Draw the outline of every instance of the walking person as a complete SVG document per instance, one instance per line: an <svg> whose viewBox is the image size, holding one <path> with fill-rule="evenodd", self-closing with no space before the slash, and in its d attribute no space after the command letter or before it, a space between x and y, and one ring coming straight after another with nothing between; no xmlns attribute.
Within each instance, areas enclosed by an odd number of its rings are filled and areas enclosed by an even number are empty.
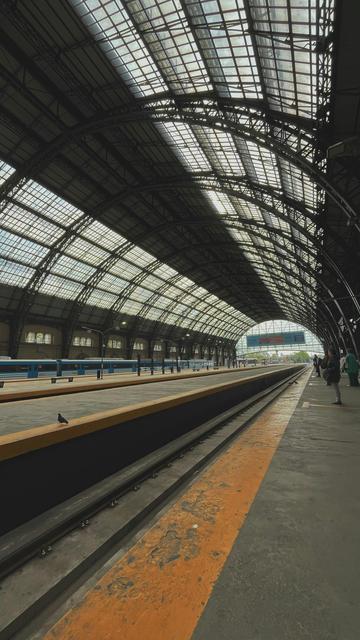
<svg viewBox="0 0 360 640"><path fill-rule="evenodd" d="M348 350L345 360L344 368L348 374L349 380L349 387L359 387L358 373L359 375L359 364L355 356L351 350Z"/></svg>
<svg viewBox="0 0 360 640"><path fill-rule="evenodd" d="M340 361L334 348L332 347L328 349L327 354L323 362L325 365L323 376L326 381L328 385L334 386L335 394L336 398L333 404L338 405L342 405L341 396L339 387L340 377L341 377L340 370Z"/></svg>

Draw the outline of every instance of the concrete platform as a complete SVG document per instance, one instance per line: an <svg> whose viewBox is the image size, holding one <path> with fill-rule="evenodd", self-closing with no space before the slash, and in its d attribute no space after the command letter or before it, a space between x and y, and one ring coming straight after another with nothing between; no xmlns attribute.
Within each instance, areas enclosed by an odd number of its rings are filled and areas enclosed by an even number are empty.
<svg viewBox="0 0 360 640"><path fill-rule="evenodd" d="M237 380L264 372L270 372L279 368L278 364L273 367L246 369L236 369L212 375L197 375L182 379L168 379L162 382L158 379L156 384L143 384L135 386L128 386L111 389L101 389L97 391L90 391L62 396L57 396L1 404L0 417L0 436L51 423L56 422L58 411L69 420L86 415L126 406L145 401L158 399L184 392L203 388Z"/></svg>
<svg viewBox="0 0 360 640"><path fill-rule="evenodd" d="M341 385L344 407L332 406L333 392L320 378L312 377L291 420L243 528L234 545L193 636L193 640L237 640L241 638L248 640L358 640L360 625L360 492L360 388L345 388L347 377L343 376Z"/></svg>
<svg viewBox="0 0 360 640"><path fill-rule="evenodd" d="M102 379L98 379L93 376L78 376L70 377L71 383L66 376L57 378L53 385L50 380L39 378L32 381L23 380L16 383L9 381L4 387L0 388L0 404L15 401L71 394L104 389L119 388L126 386L135 386L154 383L161 381L169 381L203 376L211 378L214 375L231 373L234 370L225 367L218 370L208 370L204 369L197 371L184 369L179 372L169 373L153 373L145 372L139 376L136 374L108 374ZM242 369L242 371L246 370L261 369L268 368L261 366Z"/></svg>
<svg viewBox="0 0 360 640"><path fill-rule="evenodd" d="M333 390L320 379L311 376L303 391L306 381L293 386L269 409L219 458L204 472L150 530L110 568L88 592L72 598L62 619L39 637L61 640L106 638L132 640L143 637L147 640L312 640L358 640L360 624L360 551L359 547L360 521L360 388L345 388L346 378L341 383L344 407L332 406Z"/></svg>
<svg viewBox="0 0 360 640"><path fill-rule="evenodd" d="M0 398L7 393L35 391L40 390L49 390L56 391L59 387L63 387L71 389L79 385L105 385L111 382L133 382L142 383L148 380L170 380L178 375L176 371L172 374L167 369L164 375L161 371L155 370L153 375L148 371L142 371L140 377L136 373L122 372L118 372L110 374L105 371L103 380L98 380L95 374L78 375L75 371L72 375L73 379L72 383L68 381L68 375L56 378L56 384L51 383L51 377L12 379L0 378L0 382L4 382L4 387L0 389ZM216 370L209 369L209 371L205 368L195 372L191 369L183 368L180 373L184 375L194 376L199 375L209 375L216 374ZM227 367L218 367L218 373L226 373L230 371ZM264 366L252 366L246 368L246 370L258 368L264 369Z"/></svg>

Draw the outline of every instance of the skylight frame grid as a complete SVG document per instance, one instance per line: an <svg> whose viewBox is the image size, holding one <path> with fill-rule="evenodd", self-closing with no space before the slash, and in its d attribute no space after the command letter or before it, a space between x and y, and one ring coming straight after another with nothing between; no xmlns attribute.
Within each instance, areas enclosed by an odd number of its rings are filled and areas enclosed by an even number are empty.
<svg viewBox="0 0 360 640"><path fill-rule="evenodd" d="M51 221L44 223L44 221L35 211L31 212L17 204L13 203L8 206L5 215L2 216L0 227L35 242L43 246L51 247L63 236L63 229L59 226Z"/></svg>
<svg viewBox="0 0 360 640"><path fill-rule="evenodd" d="M92 244L95 244L103 248L107 251L112 252L117 249L129 243L127 240L117 232L113 231L100 222L94 219L81 232L81 236Z"/></svg>
<svg viewBox="0 0 360 640"><path fill-rule="evenodd" d="M59 297L68 300L73 300L83 290L83 282L61 277L52 273L47 273L38 290L40 294Z"/></svg>
<svg viewBox="0 0 360 640"><path fill-rule="evenodd" d="M131 281L125 278L121 278L106 270L96 284L97 288L110 293L113 293L119 297L123 292L129 285Z"/></svg>
<svg viewBox="0 0 360 640"><path fill-rule="evenodd" d="M280 1L258 0L250 0L250 8L253 19L257 48L261 64L264 83L267 89L267 99L272 109L295 115L311 118L315 117L318 104L317 83L317 56L312 46L316 34L317 24L316 13L309 0L305 7L303 2L296 0L290 5ZM307 20L303 19L306 12ZM294 17L299 18L298 22Z"/></svg>
<svg viewBox="0 0 360 640"><path fill-rule="evenodd" d="M0 186L9 179L14 172L15 172L15 168L12 167L4 161L0 161Z"/></svg>
<svg viewBox="0 0 360 640"><path fill-rule="evenodd" d="M168 87L156 63L140 35L123 3L119 0L68 0L78 13L86 26L105 54L116 69L122 79L136 97L146 97L167 91ZM100 21L97 19L101 17L100 11L105 12ZM90 1L95 8L91 9ZM117 28L121 25L121 31Z"/></svg>
<svg viewBox="0 0 360 640"><path fill-rule="evenodd" d="M52 266L51 273L62 277L76 280L84 284L87 279L94 275L96 271L96 267L72 257L67 254L63 253L57 259Z"/></svg>
<svg viewBox="0 0 360 640"><path fill-rule="evenodd" d="M6 260L17 262L30 266L37 266L48 253L48 248L28 239L4 229L0 229L0 256Z"/></svg>
<svg viewBox="0 0 360 640"><path fill-rule="evenodd" d="M208 91L212 90L212 85L202 57L192 32L188 25L180 0L126 0L126 6L133 21L147 46L170 89L175 93L188 93ZM153 10L157 13L152 17L148 14Z"/></svg>
<svg viewBox="0 0 360 640"><path fill-rule="evenodd" d="M301 169L290 163L287 160L280 158L279 161L281 167L282 179L287 195L301 202L304 202L310 212L316 212L318 199L316 187L310 179Z"/></svg>
<svg viewBox="0 0 360 640"><path fill-rule="evenodd" d="M211 165L197 139L191 127L185 123L171 122L166 122L162 123L154 123L163 136L168 139L173 150L185 167L191 171L207 171L211 170Z"/></svg>
<svg viewBox="0 0 360 640"><path fill-rule="evenodd" d="M27 265L20 264L11 260L0 257L0 281L5 284L9 286L13 286L22 288L26 287L35 273L35 269Z"/></svg>
<svg viewBox="0 0 360 640"><path fill-rule="evenodd" d="M243 161L238 152L233 136L225 131L221 131L198 125L193 125L191 128L203 152L211 165L216 172L227 175L240 176L245 177L246 173Z"/></svg>
<svg viewBox="0 0 360 640"><path fill-rule="evenodd" d="M103 308L107 309L111 307L117 301L118 297L117 295L106 290L95 287L92 291L87 301L88 306L93 306L99 308Z"/></svg>
<svg viewBox="0 0 360 640"><path fill-rule="evenodd" d="M239 144L241 145L243 163L247 168L247 172L253 180L261 185L268 185L273 188L277 189L281 189L281 178L279 173L277 159L275 155L271 150L264 147L251 140L239 140Z"/></svg>
<svg viewBox="0 0 360 640"><path fill-rule="evenodd" d="M110 253L102 249L97 245L88 241L81 235L76 235L68 245L64 253L75 259L82 261L97 267L109 257Z"/></svg>
<svg viewBox="0 0 360 640"><path fill-rule="evenodd" d="M192 0L185 0L191 23L195 31L205 60L218 95L225 97L238 98L263 99L261 85L252 42L249 32L249 28L242 0L234 0L231 7L217 0L209 2Z"/></svg>
<svg viewBox="0 0 360 640"><path fill-rule="evenodd" d="M133 263L138 266L144 268L148 268L151 263L155 261L154 256L150 254L146 251L136 245L132 245L122 256L123 259Z"/></svg>
<svg viewBox="0 0 360 640"><path fill-rule="evenodd" d="M16 201L22 204L26 207L29 207L48 219L51 223L56 223L60 215L61 218L61 227L68 227L79 219L84 215L82 211L48 189L33 180L28 180L16 194Z"/></svg>
<svg viewBox="0 0 360 640"><path fill-rule="evenodd" d="M122 277L127 280L131 281L142 272L142 269L135 264L126 260L121 257L117 259L116 263L113 263L109 270L109 274L110 273L121 278Z"/></svg>

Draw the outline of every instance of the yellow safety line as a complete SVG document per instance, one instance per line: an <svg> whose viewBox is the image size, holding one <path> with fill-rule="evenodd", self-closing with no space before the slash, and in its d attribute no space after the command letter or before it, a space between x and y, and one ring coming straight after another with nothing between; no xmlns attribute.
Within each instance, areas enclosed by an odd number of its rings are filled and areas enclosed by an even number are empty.
<svg viewBox="0 0 360 640"><path fill-rule="evenodd" d="M222 568L247 515L308 379L307 374L299 380L298 385L293 385L243 433L227 451L204 471L199 478L140 540L103 577L78 605L67 613L45 636L46 640L189 640L203 611Z"/></svg>

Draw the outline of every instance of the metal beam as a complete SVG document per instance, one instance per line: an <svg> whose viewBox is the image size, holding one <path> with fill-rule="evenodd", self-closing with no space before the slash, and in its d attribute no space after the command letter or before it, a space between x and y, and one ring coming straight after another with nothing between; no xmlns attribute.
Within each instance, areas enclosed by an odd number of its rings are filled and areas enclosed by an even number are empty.
<svg viewBox="0 0 360 640"><path fill-rule="evenodd" d="M360 230L360 223L358 214L344 196L330 182L327 178L312 162L311 155L313 151L313 138L305 139L305 144L299 151L292 148L290 138L295 137L299 141L299 130L282 126L281 123L273 124L279 127L286 142L273 134L256 113L244 113L229 102L220 106L217 102L206 100L200 95L194 100L187 96L180 99L150 99L138 102L136 106L129 106L109 111L74 126L58 136L30 159L24 163L23 167L13 174L0 190L1 201L18 190L26 179L37 176L47 165L53 161L63 148L87 135L93 135L102 130L108 130L123 123L149 119L161 122L184 122L227 132L231 134L256 143L272 151L303 171L309 178L326 191L330 198L337 204L357 230Z"/></svg>

